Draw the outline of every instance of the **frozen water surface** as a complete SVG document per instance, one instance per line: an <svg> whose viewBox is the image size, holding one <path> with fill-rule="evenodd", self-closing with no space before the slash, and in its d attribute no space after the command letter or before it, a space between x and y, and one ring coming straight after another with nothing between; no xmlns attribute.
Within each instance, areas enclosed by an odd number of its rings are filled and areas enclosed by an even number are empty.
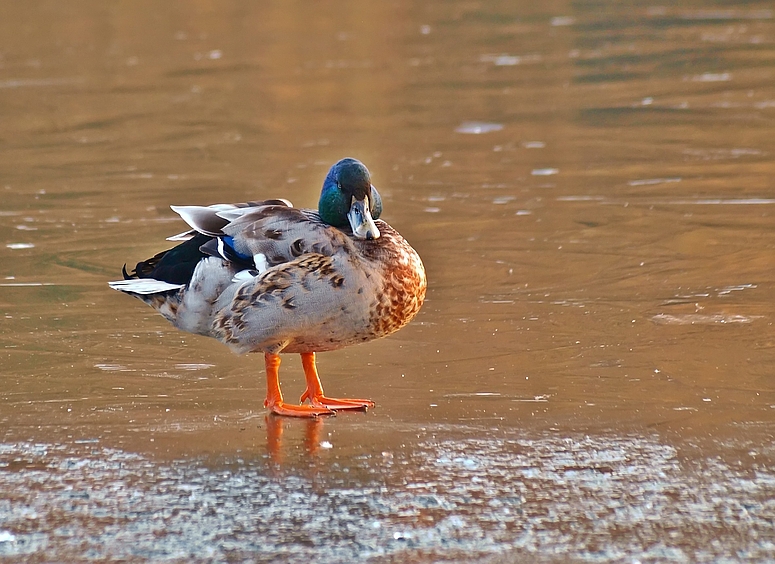
<svg viewBox="0 0 775 564"><path fill-rule="evenodd" d="M626 555L636 559L683 562L768 559L775 556L775 501L772 496L775 476L768 467L731 467L719 458L682 460L675 448L661 443L656 437L524 436L499 433L499 438L472 438L494 432L484 429L464 429L467 438L430 439L441 430L426 429L412 444L393 453L365 453L344 467L336 458L312 454L302 472L280 468L270 458L157 461L141 455L95 445L85 448L28 443L0 444L0 557L20 557L46 553L60 559L81 555L96 560L108 559L187 560L303 561L325 555L328 562L353 562L388 556L398 560L420 554L429 560L493 560L566 554L585 562L618 562Z"/></svg>
<svg viewBox="0 0 775 564"><path fill-rule="evenodd" d="M144 4L40 0L32 11L24 2L0 2L0 401L0 562L393 562L398 563L775 562L775 263L775 135L775 23L772 1L580 2L571 3L438 1L265 3L231 0L182 6L157 0ZM177 243L164 240L187 228L168 207L282 198L314 208L327 167L346 155L365 161L383 198L383 216L420 252L428 271L428 299L416 320L392 337L318 356L322 383L332 396L372 397L376 409L310 422L266 418L262 356L237 357L213 340L178 332L145 305L106 287L122 270ZM304 386L299 358L283 358L283 392L298 399Z"/></svg>

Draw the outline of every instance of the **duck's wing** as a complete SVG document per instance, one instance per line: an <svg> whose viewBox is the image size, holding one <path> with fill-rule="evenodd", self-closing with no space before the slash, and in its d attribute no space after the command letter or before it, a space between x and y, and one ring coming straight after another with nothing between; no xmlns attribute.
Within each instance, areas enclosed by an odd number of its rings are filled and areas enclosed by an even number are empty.
<svg viewBox="0 0 775 564"><path fill-rule="evenodd" d="M198 232L214 238L201 247L202 252L236 263L254 266L259 273L271 267L292 261L305 254L314 253L331 256L346 243L346 236L322 222L314 211L298 209L288 206L289 201L267 200L248 207L222 206L199 207L195 206L173 206L175 211Z"/></svg>
<svg viewBox="0 0 775 564"><path fill-rule="evenodd" d="M233 285L234 291L219 298L209 334L227 344L236 352L262 351L277 354L281 352L305 352L331 350L369 339L372 333L369 327L370 307L375 298L366 280L362 285L348 258L340 254L331 256L309 253L294 260L276 266L249 280Z"/></svg>
<svg viewBox="0 0 775 564"><path fill-rule="evenodd" d="M230 217L238 217L261 207L274 206L292 208L292 203L285 199L272 199L261 201L255 201L233 204L215 204L208 206L170 206L172 210L180 215L183 220L191 226L191 230L169 237L168 240L189 240L196 232L215 237L222 235L221 229L229 223L230 219L223 218L220 214L230 213Z"/></svg>
<svg viewBox="0 0 775 564"><path fill-rule="evenodd" d="M269 266L290 262L305 254L312 253L331 256L342 247L346 239L340 230L333 228L322 222L315 211L292 208L283 208L274 206L255 210L233 219L222 231L232 239L235 250L240 253L252 255L263 254Z"/></svg>

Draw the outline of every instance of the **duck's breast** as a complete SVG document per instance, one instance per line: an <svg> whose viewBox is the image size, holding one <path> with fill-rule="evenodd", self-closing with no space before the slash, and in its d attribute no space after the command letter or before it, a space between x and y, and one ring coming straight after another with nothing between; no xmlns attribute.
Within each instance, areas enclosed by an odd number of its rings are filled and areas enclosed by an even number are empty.
<svg viewBox="0 0 775 564"><path fill-rule="evenodd" d="M400 234L383 221L378 223L382 236L374 242L366 241L360 245L373 248L364 252L365 256L374 255L370 260L378 268L379 288L375 295L375 302L371 309L370 325L375 338L388 335L396 331L411 321L419 311L424 302L427 286L427 282L424 265L418 254Z"/></svg>

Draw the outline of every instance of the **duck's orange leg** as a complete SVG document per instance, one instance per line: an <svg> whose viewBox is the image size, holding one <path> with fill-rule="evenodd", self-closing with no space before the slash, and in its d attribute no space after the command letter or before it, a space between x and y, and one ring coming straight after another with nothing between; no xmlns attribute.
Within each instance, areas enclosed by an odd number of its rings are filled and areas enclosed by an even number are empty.
<svg viewBox="0 0 775 564"><path fill-rule="evenodd" d="M264 405L270 409L272 413L279 415L297 417L316 417L322 415L333 415L334 411L321 405L293 405L284 403L280 387L279 378L279 373L280 359L279 355L265 353L265 361L267 380L267 394Z"/></svg>
<svg viewBox="0 0 775 564"><path fill-rule="evenodd" d="M302 364L304 369L307 387L304 393L301 397L300 402L302 403L306 400L310 401L311 407L327 408L333 410L365 410L368 408L374 407L375 403L367 399L353 399L331 398L325 396L322 387L316 367L315 358L315 352L310 353L301 353Z"/></svg>

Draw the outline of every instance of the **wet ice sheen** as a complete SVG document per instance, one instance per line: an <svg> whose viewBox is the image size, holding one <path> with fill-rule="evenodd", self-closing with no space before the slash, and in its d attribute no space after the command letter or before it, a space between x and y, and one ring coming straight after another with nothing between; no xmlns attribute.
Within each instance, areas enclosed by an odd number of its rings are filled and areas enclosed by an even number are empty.
<svg viewBox="0 0 775 564"><path fill-rule="evenodd" d="M466 134L481 134L503 130L504 125L497 123L482 122L474 121L464 122L455 129L456 132Z"/></svg>
<svg viewBox="0 0 775 564"><path fill-rule="evenodd" d="M177 461L163 464L140 455L109 448L19 443L0 444L0 557L45 556L60 561L78 553L97 559L201 560L234 558L258 561L281 558L297 563L325 552L328 562L347 562L419 551L437 558L485 557L509 554L556 554L596 562L617 562L624 556L674 561L757 560L775 557L775 509L775 474L766 467L746 471L714 458L682 463L674 447L660 443L656 437L514 436L436 440L426 433L412 449L381 457L379 468L363 456L348 473L334 465L319 473L277 472L267 460Z"/></svg>
<svg viewBox="0 0 775 564"><path fill-rule="evenodd" d="M652 317L652 321L657 324L664 325L701 325L724 324L746 324L753 323L756 319L760 319L762 316L748 316L733 314L718 314L682 314L678 315L664 314L658 314Z"/></svg>
<svg viewBox="0 0 775 564"><path fill-rule="evenodd" d="M159 1L149 10L88 0L30 12L22 2L2 4L2 34L0 96L3 112L2 242L0 380L0 550L5 560L274 561L513 562L664 562L773 561L775 286L772 281L775 98L771 78L775 27L771 0L710 6L710 1L633 6L627 3L429 2L419 11L409 3L299 3L223 2L221 10L181 10ZM286 197L301 206L315 206L322 177L333 160L348 155L365 159L385 200L384 216L418 249L429 271L429 299L416 321L392 338L320 356L327 391L377 399L377 410L327 421L325 433L293 442L302 425L287 423L283 453L272 458L279 433L263 430L261 357L233 358L218 342L178 332L145 306L112 294L104 283L163 248L158 241L183 229L167 206ZM304 383L298 359L283 360L289 395L296 400Z"/></svg>

